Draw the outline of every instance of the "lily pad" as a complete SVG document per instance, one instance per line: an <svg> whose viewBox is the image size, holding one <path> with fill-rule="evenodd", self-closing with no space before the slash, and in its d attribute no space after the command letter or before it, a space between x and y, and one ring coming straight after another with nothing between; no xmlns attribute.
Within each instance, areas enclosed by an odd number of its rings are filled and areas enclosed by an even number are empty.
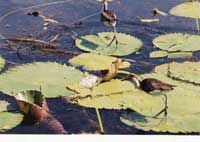
<svg viewBox="0 0 200 142"><path fill-rule="evenodd" d="M155 71L159 73L166 74L167 74L168 71L170 76L171 77L175 79L183 81L187 83L191 83L198 84L200 85L200 66L199 62L188 62L180 63L172 62L172 63L161 65L163 66L159 66L155 68Z"/></svg>
<svg viewBox="0 0 200 142"><path fill-rule="evenodd" d="M89 53L86 53L82 54L71 59L68 61L74 66L82 66L85 68L83 69L92 70L105 70L109 68L112 62L116 61L117 59L116 57L101 55L93 54ZM128 68L130 65L130 63L125 61L118 67L121 68Z"/></svg>
<svg viewBox="0 0 200 142"><path fill-rule="evenodd" d="M162 101L149 100L155 104L151 105L146 105L150 103L149 102L147 103L141 100L139 104L143 104L142 105L138 105L136 109L135 104L128 108L134 111L133 112L122 115L121 120L124 123L130 126L131 126L147 131L151 130L161 132L170 132L174 133L183 132L183 133L190 132L200 132L200 125L195 125L195 124L200 122L199 115L199 104L200 98L199 94L200 90L200 87L180 81L171 79L172 78L168 78L165 72L159 72L160 73L145 74L140 77L145 78L155 78L167 83L174 85L175 85L174 90L166 92L160 93L160 95L156 97L162 97L163 93L167 95L168 102L167 103L168 108L167 109L167 114L166 119L162 114L160 115L156 118L154 118L155 115L162 110L160 104L161 102L164 106L164 101L160 100ZM162 67L161 71L165 68L166 70L166 67L162 65L161 67ZM144 101L147 98L143 97ZM144 106L146 107L148 108L144 108Z"/></svg>
<svg viewBox="0 0 200 142"><path fill-rule="evenodd" d="M98 86L94 87L92 91L89 89L83 87L78 84L76 84L68 86L71 90L73 90L78 93L75 96L67 98L68 102L74 103L82 106L91 107L103 108L110 109L122 109L127 107L127 106L132 104L133 97L132 92L135 88L133 84L131 82L127 81L121 81L117 79L116 79L111 80L111 81L99 84ZM126 104L126 106L123 105ZM128 101L129 103L126 102ZM92 96L93 94L93 98Z"/></svg>
<svg viewBox="0 0 200 142"><path fill-rule="evenodd" d="M179 33L170 33L172 34L168 34L162 35L158 37L153 40L153 45L154 43L155 47L160 48L161 50L170 51L168 52L179 51L188 51L193 52L191 51L196 51L200 50L200 36L198 35L185 34Z"/></svg>
<svg viewBox="0 0 200 142"><path fill-rule="evenodd" d="M11 129L15 127L21 123L23 119L23 115L19 113L4 112L0 112L0 132L4 132Z"/></svg>
<svg viewBox="0 0 200 142"><path fill-rule="evenodd" d="M5 60L1 57L0 58L0 71L4 68L5 64Z"/></svg>
<svg viewBox="0 0 200 142"><path fill-rule="evenodd" d="M155 51L151 52L149 56L151 57L149 58L158 58L167 57L168 56L168 52L164 51Z"/></svg>
<svg viewBox="0 0 200 142"><path fill-rule="evenodd" d="M177 58L188 58L186 59L192 58L193 54L192 52L178 52L170 53L166 51L161 51L163 50L159 51L155 51L151 52L149 56L151 57L149 58L161 58L163 57L174 58L172 59Z"/></svg>
<svg viewBox="0 0 200 142"><path fill-rule="evenodd" d="M200 2L196 1L194 3L192 2L186 2L178 5L174 7L170 10L170 14L177 16L185 17L194 18L200 18Z"/></svg>
<svg viewBox="0 0 200 142"><path fill-rule="evenodd" d="M0 90L5 93L9 95L12 95L16 93L20 92L24 90L36 90L40 91L40 87L41 88L43 93L49 98L54 98L60 96L64 96L73 95L73 93L66 89L65 85L73 84L80 81L82 79L83 75L80 71L75 69L76 68L65 66L67 65L62 65L57 63L49 62L44 63L40 62L35 62L37 63L27 64L12 68L0 75Z"/></svg>
<svg viewBox="0 0 200 142"><path fill-rule="evenodd" d="M142 46L143 45L142 41L135 37L122 33L117 33L117 38L119 42L118 46L116 48L115 40L108 48L107 45L112 41L114 33L112 32L101 32L103 33L98 33L98 35L90 35L82 36L76 40L76 46L82 50L88 52L99 54L108 55L123 56L128 55L134 53L139 50Z"/></svg>
<svg viewBox="0 0 200 142"><path fill-rule="evenodd" d="M4 101L0 101L0 132L4 132L13 128L20 124L23 119L23 115L19 113L13 112L7 112L10 110L9 107L10 104L8 102Z"/></svg>

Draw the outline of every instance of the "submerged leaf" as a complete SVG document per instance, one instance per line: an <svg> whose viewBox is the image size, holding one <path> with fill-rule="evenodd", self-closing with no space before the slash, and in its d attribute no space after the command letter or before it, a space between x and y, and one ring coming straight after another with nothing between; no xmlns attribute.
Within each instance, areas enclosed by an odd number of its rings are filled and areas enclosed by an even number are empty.
<svg viewBox="0 0 200 142"><path fill-rule="evenodd" d="M36 90L40 91L41 87L42 91L46 96L47 97L52 98L60 96L65 96L72 95L73 93L67 90L65 86L71 84L78 82L83 78L83 74L78 70L74 68L63 65L56 63L46 62L48 63L36 62L37 63L27 64L12 68L0 75L0 90L5 93L11 95L20 92L24 90Z"/></svg>
<svg viewBox="0 0 200 142"><path fill-rule="evenodd" d="M155 47L162 49L160 50L165 50L170 52L175 51L196 51L200 50L200 36L198 35L183 34L179 33L174 33L170 34L162 35L158 37L153 40L153 45L154 43Z"/></svg>
<svg viewBox="0 0 200 142"><path fill-rule="evenodd" d="M112 41L114 34L113 32L101 32L103 33L98 33L98 35L89 35L83 36L76 40L76 46L82 50L98 54L108 55L123 56L131 54L137 51L142 47L143 43L138 39L130 35L129 35L122 33L117 33L117 38L119 42L117 48L115 41L108 47L106 46Z"/></svg>
<svg viewBox="0 0 200 142"><path fill-rule="evenodd" d="M74 66L82 66L85 68L83 69L92 70L104 70L109 68L112 62L116 61L117 59L116 57L101 55L93 54L89 53L86 53L82 54L71 59L68 61ZM130 65L130 63L125 61L118 67L121 68L128 68Z"/></svg>
<svg viewBox="0 0 200 142"><path fill-rule="evenodd" d="M178 16L193 18L200 18L200 2L196 1L194 3L192 2L186 2L178 5L174 7L170 10L170 14Z"/></svg>

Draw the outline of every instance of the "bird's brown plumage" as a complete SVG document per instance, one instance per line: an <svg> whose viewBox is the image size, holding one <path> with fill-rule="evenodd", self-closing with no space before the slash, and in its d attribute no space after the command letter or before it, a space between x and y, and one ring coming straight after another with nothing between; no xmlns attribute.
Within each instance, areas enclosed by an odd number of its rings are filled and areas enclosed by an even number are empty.
<svg viewBox="0 0 200 142"><path fill-rule="evenodd" d="M172 88L176 86L169 84L168 84L156 79L152 78L148 78L143 80L140 82L140 88L146 92L161 91L169 91L174 89Z"/></svg>

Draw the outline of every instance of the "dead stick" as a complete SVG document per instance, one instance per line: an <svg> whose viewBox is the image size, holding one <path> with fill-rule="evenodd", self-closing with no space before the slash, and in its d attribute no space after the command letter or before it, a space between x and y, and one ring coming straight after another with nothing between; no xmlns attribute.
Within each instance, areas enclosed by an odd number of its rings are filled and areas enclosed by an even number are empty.
<svg viewBox="0 0 200 142"><path fill-rule="evenodd" d="M63 50L59 50L44 48L39 49L44 52L47 52L57 54L67 54L78 55L82 53L78 52L72 51Z"/></svg>
<svg viewBox="0 0 200 142"><path fill-rule="evenodd" d="M41 40L30 38L22 38L16 37L12 37L10 38L6 38L6 40L13 42L21 42L33 44L37 44L37 45L49 48L53 48L53 49L61 47L59 45L48 42Z"/></svg>

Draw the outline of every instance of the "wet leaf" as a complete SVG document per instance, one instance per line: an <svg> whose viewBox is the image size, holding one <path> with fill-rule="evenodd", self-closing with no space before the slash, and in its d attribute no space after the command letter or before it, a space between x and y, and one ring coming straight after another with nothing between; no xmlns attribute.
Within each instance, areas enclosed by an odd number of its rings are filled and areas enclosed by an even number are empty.
<svg viewBox="0 0 200 142"><path fill-rule="evenodd" d="M170 72L170 76L175 79L184 81L186 83L190 83L199 84L200 86L200 63L198 62L189 62L179 63L173 62L169 64L165 64L161 66L156 67L155 70L156 72L164 74L167 74L168 70Z"/></svg>
<svg viewBox="0 0 200 142"><path fill-rule="evenodd" d="M40 121L39 120L42 118L47 115L49 110L47 104L46 100L44 96L41 92L32 90L28 90L30 91L24 91L20 92L15 95L15 99L16 99L19 106L22 112L26 115L27 115L34 120Z"/></svg>
<svg viewBox="0 0 200 142"><path fill-rule="evenodd" d="M151 57L149 58L160 58L164 57L173 58L192 58L193 54L192 52L179 52L169 53L165 51L159 50L161 51L155 51L151 52L149 56Z"/></svg>
<svg viewBox="0 0 200 142"><path fill-rule="evenodd" d="M170 14L177 16L187 17L192 18L200 18L200 2L196 1L197 2L192 3L194 2L186 2L178 5L174 7L170 10Z"/></svg>
<svg viewBox="0 0 200 142"><path fill-rule="evenodd" d="M7 111L8 111L8 109L9 103L5 101L0 101L0 112Z"/></svg>
<svg viewBox="0 0 200 142"><path fill-rule="evenodd" d="M121 81L116 79L110 80L112 81L102 83L95 87L94 87L92 92L88 89L80 86L81 85L76 84L69 86L68 87L77 92L76 96L69 98L67 98L69 102L77 104L82 106L91 107L103 108L110 109L121 109L125 108L132 103L130 99L132 95L132 93L129 93L135 88L133 84L131 82L125 81ZM123 106L126 101L128 101L131 103L127 103L126 106ZM93 100L91 97L92 93L93 95ZM96 104L97 106L94 105Z"/></svg>
<svg viewBox="0 0 200 142"><path fill-rule="evenodd" d="M199 47L200 41L200 36L198 35L194 35L178 33L171 33L173 34L168 34L162 35L158 37L153 40L153 45L154 43L155 47L162 49L160 50L165 50L170 52L175 51L196 51L200 50L200 45Z"/></svg>
<svg viewBox="0 0 200 142"><path fill-rule="evenodd" d="M20 124L23 119L23 115L19 113L13 112L7 112L10 110L9 107L10 104L8 102L4 101L0 101L0 132L4 132L13 128Z"/></svg>
<svg viewBox="0 0 200 142"><path fill-rule="evenodd" d="M40 86L42 90L42 91L48 98L52 98L60 96L64 96L73 95L73 93L66 89L65 85L73 84L80 81L82 79L83 75L80 71L75 69L75 68L70 67L56 63L50 62L45 63L39 62L34 63L22 65L17 67L11 68L7 71L4 73L0 75L0 90L5 93L11 95L20 92L24 90L36 90L40 91Z"/></svg>
<svg viewBox="0 0 200 142"><path fill-rule="evenodd" d="M0 58L0 71L4 68L5 64L5 60L1 57Z"/></svg>
<svg viewBox="0 0 200 142"><path fill-rule="evenodd" d="M121 121L126 124L146 131L150 131L151 130L161 132L169 132L176 133L181 132L185 133L190 132L200 132L200 125L195 125L200 123L199 114L199 109L200 103L199 105L200 98L199 94L200 90L200 87L193 84L190 84L185 82L172 79L167 76L166 71L162 71L167 68L165 64L165 66L161 65L162 66L158 66L154 73L149 74L145 74L140 77L145 78L155 78L170 84L175 85L174 90L166 92L160 93L161 94L154 99L160 98L160 101L150 100L149 101L154 103L153 104L144 101L142 101L148 99L143 96L143 100L140 100L140 104L143 104L136 107L135 108L135 104L128 108L134 111L125 114L121 116ZM164 102L161 98L163 93L167 95L167 104L168 108L167 111L167 119L164 119L163 113L156 118L154 116L163 109L160 107L164 107ZM175 67L184 70L182 67L177 67L176 63ZM158 68L163 68L159 70ZM143 107L146 106L146 108Z"/></svg>
<svg viewBox="0 0 200 142"><path fill-rule="evenodd" d="M23 119L23 115L19 113L4 112L0 112L0 132L4 132L11 129L15 127L21 123Z"/></svg>
<svg viewBox="0 0 200 142"><path fill-rule="evenodd" d="M164 51L154 51L152 52L151 52L149 56L151 57L149 58L159 58L168 56L168 52Z"/></svg>
<svg viewBox="0 0 200 142"><path fill-rule="evenodd" d="M114 34L111 32L101 32L103 33L98 33L98 35L90 35L82 36L78 39L76 41L76 46L82 50L93 53L107 55L123 56L128 55L134 53L140 49L142 47L143 43L138 39L130 35L129 35L122 33L117 33L117 38L119 42L119 43L116 49L116 46L115 41L110 45L112 46L107 47L108 44L112 41L113 37Z"/></svg>
<svg viewBox="0 0 200 142"><path fill-rule="evenodd" d="M168 58L175 58L173 59L178 58L183 58L187 59L192 58L193 54L192 52L177 52L173 53L170 53L168 54Z"/></svg>
<svg viewBox="0 0 200 142"><path fill-rule="evenodd" d="M109 68L112 62L116 61L117 59L116 57L101 55L93 54L89 53L86 53L82 54L71 59L68 61L74 66L82 66L85 68L83 69L92 70L104 70ZM125 61L118 67L121 68L128 68L130 65L130 63Z"/></svg>

